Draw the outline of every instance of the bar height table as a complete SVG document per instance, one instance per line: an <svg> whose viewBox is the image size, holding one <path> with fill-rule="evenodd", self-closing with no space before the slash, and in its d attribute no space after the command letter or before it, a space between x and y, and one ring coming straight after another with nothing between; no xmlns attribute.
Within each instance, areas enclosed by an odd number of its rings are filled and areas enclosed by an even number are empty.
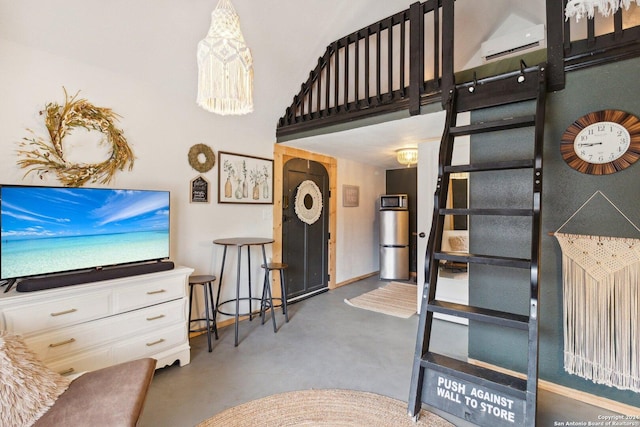
<svg viewBox="0 0 640 427"><path fill-rule="evenodd" d="M262 251L263 263L267 264L265 245L275 242L271 238L249 237L239 237L237 238L226 238L213 240L213 243L224 246L221 268L219 276L219 283L217 297L217 312L229 316L234 316L235 320L235 346L238 346L238 325L240 316L248 315L251 321L253 316L252 307L253 300L260 301L262 298L252 297L251 286L251 259L250 250L251 246L260 246ZM223 283L223 276L225 265L227 250L230 246L237 248L237 255L236 290L235 299L232 299L220 302L220 294ZM240 297L241 265L241 253L243 247L247 247L248 285L249 297ZM220 307L235 301L235 313L221 312ZM248 300L249 304L249 313L240 313L240 307L239 305L241 300Z"/></svg>

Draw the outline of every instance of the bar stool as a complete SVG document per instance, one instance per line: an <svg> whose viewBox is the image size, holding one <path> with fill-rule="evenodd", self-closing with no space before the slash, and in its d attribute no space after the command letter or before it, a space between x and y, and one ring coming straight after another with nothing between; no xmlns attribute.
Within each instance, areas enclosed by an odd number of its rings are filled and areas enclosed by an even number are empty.
<svg viewBox="0 0 640 427"><path fill-rule="evenodd" d="M272 319L274 331L277 333L275 317L275 307L282 307L286 322L289 322L287 306L285 282L284 277L284 270L289 267L287 264L279 263L268 263L260 265L265 271L264 281L260 313L263 325L265 321L265 311L270 308L272 309ZM273 270L278 270L280 276L281 298L272 298L270 274ZM279 306L274 306L273 299L282 301Z"/></svg>
<svg viewBox="0 0 640 427"><path fill-rule="evenodd" d="M189 277L190 294L189 295L189 312L188 316L189 324L189 333L207 331L208 347L208 351L212 352L211 332L214 331L216 341L218 338L218 334L216 322L216 306L213 295L212 284L216 279L216 277L211 275L195 275ZM202 285L205 308L205 317L194 319L191 318L194 286ZM206 328L203 328L192 330L191 327L192 322L204 321L206 322Z"/></svg>

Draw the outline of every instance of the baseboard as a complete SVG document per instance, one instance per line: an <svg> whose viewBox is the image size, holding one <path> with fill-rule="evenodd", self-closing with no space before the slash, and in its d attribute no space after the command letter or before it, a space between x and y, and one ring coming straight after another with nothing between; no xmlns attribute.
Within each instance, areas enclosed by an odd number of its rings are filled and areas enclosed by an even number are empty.
<svg viewBox="0 0 640 427"><path fill-rule="evenodd" d="M626 415L640 415L640 408L615 401L571 388L547 381L538 379L538 388L547 391L565 396L569 396L573 399L611 411ZM511 370L495 365L474 359L468 359L467 362L471 364L507 374L519 378L526 379L526 375L522 373Z"/></svg>
<svg viewBox="0 0 640 427"><path fill-rule="evenodd" d="M370 273L356 277L347 280L339 283L336 283L334 288L333 289L341 287L361 280L374 276L379 274L379 271L375 271Z"/></svg>

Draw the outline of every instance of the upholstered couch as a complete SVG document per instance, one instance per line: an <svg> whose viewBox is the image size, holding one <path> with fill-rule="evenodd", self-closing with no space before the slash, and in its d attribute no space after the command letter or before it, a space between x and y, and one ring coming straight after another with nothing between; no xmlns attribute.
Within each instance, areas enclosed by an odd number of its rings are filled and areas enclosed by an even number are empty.
<svg viewBox="0 0 640 427"><path fill-rule="evenodd" d="M147 392L155 371L155 360L148 358L128 362L83 374L71 382L67 390L56 400L54 404L34 425L35 427L110 426L135 426L142 412Z"/></svg>
<svg viewBox="0 0 640 427"><path fill-rule="evenodd" d="M63 426L67 427L94 426L135 426L142 412L147 392L155 371L156 360L149 358L136 360L85 373L73 379L66 378L47 368L26 346L20 337L0 330L0 426Z"/></svg>

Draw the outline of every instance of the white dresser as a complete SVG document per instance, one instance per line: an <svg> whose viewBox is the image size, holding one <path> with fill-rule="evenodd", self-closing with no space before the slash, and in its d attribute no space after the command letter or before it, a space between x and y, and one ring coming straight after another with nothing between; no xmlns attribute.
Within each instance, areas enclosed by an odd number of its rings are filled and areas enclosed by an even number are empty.
<svg viewBox="0 0 640 427"><path fill-rule="evenodd" d="M5 294L0 287L0 328L22 335L27 345L50 368L64 375L92 370L143 357L151 357L157 360L156 369L179 361L181 367L190 362L187 316L188 310L188 277L194 270L186 267L177 267L172 270L46 290L20 293L13 289Z"/></svg>

